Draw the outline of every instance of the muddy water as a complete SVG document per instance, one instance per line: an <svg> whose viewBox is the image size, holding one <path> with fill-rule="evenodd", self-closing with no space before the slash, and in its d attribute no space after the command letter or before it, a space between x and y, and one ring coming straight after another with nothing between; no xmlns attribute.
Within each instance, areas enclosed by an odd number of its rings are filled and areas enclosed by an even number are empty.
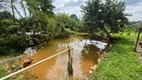
<svg viewBox="0 0 142 80"><path fill-rule="evenodd" d="M96 64L97 64L97 59L99 58L99 54L97 53L100 47L101 48L103 49L106 44L98 41L92 41L85 39L81 37L75 36L71 36L73 37L68 38L52 40L47 46L43 48L38 51L37 50L37 54L33 56L34 60L33 63L37 62L48 57L53 55L63 50L67 49L68 44L74 48L72 51L73 55L73 78L76 79L82 80L87 78L89 74L90 67L91 67ZM47 61L31 69L31 73L32 75L36 75L38 76L38 80L68 80L67 65L68 61L68 57L67 52L64 53Z"/></svg>

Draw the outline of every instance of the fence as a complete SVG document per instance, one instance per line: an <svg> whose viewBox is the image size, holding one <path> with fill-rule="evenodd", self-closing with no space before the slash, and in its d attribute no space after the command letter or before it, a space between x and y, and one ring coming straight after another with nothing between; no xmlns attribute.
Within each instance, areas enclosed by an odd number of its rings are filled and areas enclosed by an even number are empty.
<svg viewBox="0 0 142 80"><path fill-rule="evenodd" d="M69 57L68 61L69 65L70 63L72 68L72 62L71 52L70 51L74 48L69 48L56 54L47 58L40 61L27 67L20 70L16 72L10 74L0 79L1 80L5 80L11 77L20 73L29 69L42 63L48 60L61 54L68 51L68 56L69 54L68 58ZM74 71L70 72L67 73L71 73L72 76L72 72ZM73 70L74 69L72 69L72 70Z"/></svg>

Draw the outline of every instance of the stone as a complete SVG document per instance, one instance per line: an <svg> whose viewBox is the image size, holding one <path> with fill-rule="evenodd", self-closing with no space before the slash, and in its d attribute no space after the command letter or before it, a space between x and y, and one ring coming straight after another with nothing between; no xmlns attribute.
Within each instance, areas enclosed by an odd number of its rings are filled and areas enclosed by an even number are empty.
<svg viewBox="0 0 142 80"><path fill-rule="evenodd" d="M94 72L91 70L90 69L89 74L92 74Z"/></svg>
<svg viewBox="0 0 142 80"><path fill-rule="evenodd" d="M91 67L91 70L94 71L96 70L97 66L98 65L93 65L95 66Z"/></svg>

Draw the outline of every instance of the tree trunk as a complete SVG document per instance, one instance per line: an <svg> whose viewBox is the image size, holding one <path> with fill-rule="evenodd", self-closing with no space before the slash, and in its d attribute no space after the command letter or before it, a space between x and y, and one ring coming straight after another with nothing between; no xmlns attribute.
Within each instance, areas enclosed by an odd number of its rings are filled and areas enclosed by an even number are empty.
<svg viewBox="0 0 142 80"><path fill-rule="evenodd" d="M13 17L13 21L15 19L15 15L14 10L13 0L11 0L11 6Z"/></svg>
<svg viewBox="0 0 142 80"><path fill-rule="evenodd" d="M111 35L110 34L103 25L104 32L107 34L108 39L110 40Z"/></svg>
<svg viewBox="0 0 142 80"><path fill-rule="evenodd" d="M31 46L35 46L36 44L36 37L35 39L36 31L36 26L34 26L33 29L33 33L32 37L33 45Z"/></svg>

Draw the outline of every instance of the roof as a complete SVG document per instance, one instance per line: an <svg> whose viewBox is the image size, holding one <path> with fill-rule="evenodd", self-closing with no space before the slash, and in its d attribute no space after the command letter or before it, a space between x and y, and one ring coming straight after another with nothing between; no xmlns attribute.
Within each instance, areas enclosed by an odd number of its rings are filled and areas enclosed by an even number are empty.
<svg viewBox="0 0 142 80"><path fill-rule="evenodd" d="M142 28L142 22L140 21L141 22L138 22L132 26L136 27L134 28Z"/></svg>

